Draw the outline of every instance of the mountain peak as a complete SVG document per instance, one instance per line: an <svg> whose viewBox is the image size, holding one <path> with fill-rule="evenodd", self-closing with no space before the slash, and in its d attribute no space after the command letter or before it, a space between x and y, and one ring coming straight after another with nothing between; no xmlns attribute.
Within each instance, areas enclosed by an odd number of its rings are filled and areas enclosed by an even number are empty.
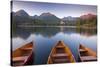
<svg viewBox="0 0 100 67"><path fill-rule="evenodd" d="M76 20L76 17L69 16L67 17L62 18L62 20L67 20L72 21Z"/></svg>
<svg viewBox="0 0 100 67"><path fill-rule="evenodd" d="M90 13L80 16L81 19L91 19L96 17L96 15Z"/></svg>
<svg viewBox="0 0 100 67"><path fill-rule="evenodd" d="M45 13L43 13L39 16L55 16L49 12Z"/></svg>
<svg viewBox="0 0 100 67"><path fill-rule="evenodd" d="M18 11L16 12L26 12L22 9Z"/></svg>
<svg viewBox="0 0 100 67"><path fill-rule="evenodd" d="M18 16L30 16L27 14L28 13L23 10L20 10L16 12L15 15Z"/></svg>

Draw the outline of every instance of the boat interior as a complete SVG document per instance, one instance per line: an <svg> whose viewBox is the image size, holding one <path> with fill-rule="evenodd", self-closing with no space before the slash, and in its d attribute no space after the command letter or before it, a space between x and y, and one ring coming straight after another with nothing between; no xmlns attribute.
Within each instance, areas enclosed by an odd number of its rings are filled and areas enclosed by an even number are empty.
<svg viewBox="0 0 100 67"><path fill-rule="evenodd" d="M70 56L66 53L66 49L65 48L67 47L63 46L62 45L61 41L59 41L57 45L56 45L54 50L51 56L53 63L66 63L70 62L69 57Z"/></svg>
<svg viewBox="0 0 100 67"><path fill-rule="evenodd" d="M27 63L27 59L28 61L30 56L31 57L33 53L32 54L33 44L31 43L27 44L26 45L21 47L22 48L19 48L14 51L12 57L13 55L12 61L14 66L19 65L23 65Z"/></svg>
<svg viewBox="0 0 100 67"><path fill-rule="evenodd" d="M89 49L85 48L84 46L80 45L80 49L79 50L80 54L80 58L81 60L86 62L91 61L96 61L97 60L96 55L96 54Z"/></svg>

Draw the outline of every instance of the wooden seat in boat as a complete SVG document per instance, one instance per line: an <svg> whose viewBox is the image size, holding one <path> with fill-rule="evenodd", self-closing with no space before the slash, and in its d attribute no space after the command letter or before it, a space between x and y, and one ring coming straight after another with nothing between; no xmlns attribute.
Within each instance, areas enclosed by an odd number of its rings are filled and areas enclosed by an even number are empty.
<svg viewBox="0 0 100 67"><path fill-rule="evenodd" d="M56 46L56 48L66 48L63 46Z"/></svg>
<svg viewBox="0 0 100 67"><path fill-rule="evenodd" d="M96 61L98 59L96 57L92 56L83 56L80 58L84 61Z"/></svg>
<svg viewBox="0 0 100 67"><path fill-rule="evenodd" d="M81 49L78 50L81 52L87 52L87 50Z"/></svg>
<svg viewBox="0 0 100 67"><path fill-rule="evenodd" d="M62 53L58 54L53 54L52 57L61 57L68 56L68 54Z"/></svg>
<svg viewBox="0 0 100 67"><path fill-rule="evenodd" d="M68 55L64 54L57 54L56 56L56 54L52 56L52 59L64 59L68 58Z"/></svg>
<svg viewBox="0 0 100 67"><path fill-rule="evenodd" d="M26 61L24 60L28 57L26 56L22 56L20 57L15 57L13 58L13 62L17 62Z"/></svg>
<svg viewBox="0 0 100 67"><path fill-rule="evenodd" d="M21 48L21 50L32 50L34 48L29 47L31 48Z"/></svg>
<svg viewBox="0 0 100 67"><path fill-rule="evenodd" d="M56 63L62 63L71 62L66 58L62 59L54 59L53 62Z"/></svg>

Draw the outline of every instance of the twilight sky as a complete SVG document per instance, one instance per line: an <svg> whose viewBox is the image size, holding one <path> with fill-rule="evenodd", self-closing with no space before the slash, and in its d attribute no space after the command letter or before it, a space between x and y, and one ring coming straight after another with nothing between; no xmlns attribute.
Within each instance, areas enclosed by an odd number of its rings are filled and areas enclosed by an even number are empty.
<svg viewBox="0 0 100 67"><path fill-rule="evenodd" d="M22 9L26 11L29 15L33 16L34 15L41 15L39 14L49 12L55 15L60 18L66 17L69 16L78 17L82 15L90 13L95 14L97 14L97 6L91 5L82 5L68 4L64 4L50 3L37 2L33 2L21 1L13 1L12 7L13 5L12 10L13 11L15 12Z"/></svg>

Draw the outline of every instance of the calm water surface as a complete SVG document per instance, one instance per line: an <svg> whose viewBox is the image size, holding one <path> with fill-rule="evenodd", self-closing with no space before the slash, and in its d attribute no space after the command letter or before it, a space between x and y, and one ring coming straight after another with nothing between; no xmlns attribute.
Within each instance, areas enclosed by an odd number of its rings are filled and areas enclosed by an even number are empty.
<svg viewBox="0 0 100 67"><path fill-rule="evenodd" d="M25 27L21 28L17 28L12 35L12 43L13 47L12 49L14 50L19 47L29 42L33 41L35 45L35 60L34 64L46 64L47 62L48 57L52 48L52 46L53 48L55 44L56 46L56 43L60 40L64 41L64 42L71 50L77 62L78 60L78 48L80 43L92 49L97 52L97 36L96 29L82 29L76 28L60 27Z"/></svg>

